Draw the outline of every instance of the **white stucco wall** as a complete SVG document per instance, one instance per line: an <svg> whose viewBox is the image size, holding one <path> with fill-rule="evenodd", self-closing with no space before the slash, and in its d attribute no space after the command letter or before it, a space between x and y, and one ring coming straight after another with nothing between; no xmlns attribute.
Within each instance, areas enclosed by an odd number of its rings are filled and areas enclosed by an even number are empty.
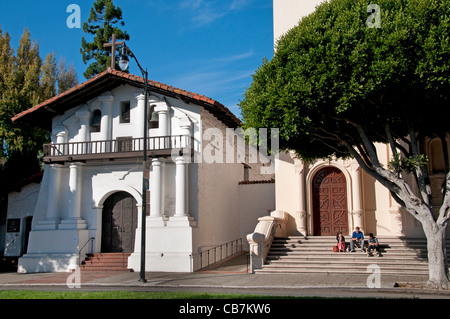
<svg viewBox="0 0 450 319"><path fill-rule="evenodd" d="M290 29L298 24L302 17L306 16L314 11L316 6L325 0L273 0L273 7L274 29L274 43L276 44L277 40L285 33Z"/></svg>
<svg viewBox="0 0 450 319"><path fill-rule="evenodd" d="M7 219L20 219L20 232L8 232L5 226L5 241L4 245L5 249L4 256L17 257L21 255L25 242L25 218L33 216L35 207L37 202L40 188L40 184L32 183L21 188L20 192L13 192L8 195L8 208Z"/></svg>
<svg viewBox="0 0 450 319"><path fill-rule="evenodd" d="M238 187L238 199L240 215L240 237L242 238L243 250L249 251L249 245L246 236L254 232L255 227L258 222L258 218L270 215L271 212L275 210L275 183L256 183L240 184Z"/></svg>
<svg viewBox="0 0 450 319"><path fill-rule="evenodd" d="M202 251L240 238L244 239L242 244L247 245L245 238L247 234L252 232L257 222L258 217L267 215L267 210L274 209L274 184L262 185L238 185L246 177L250 180L269 179L274 176L261 174L261 162L244 164L238 163L236 155L238 151L237 141L233 149L235 161L227 164L227 143L226 126L206 110L202 110L202 132L212 128L217 129L218 134L203 142L202 162L198 164L198 218L197 226L193 230L194 255ZM216 159L224 163L209 163L204 157L215 154L216 150L221 156ZM248 157L248 148L245 153ZM215 151L210 147L214 145ZM247 170L247 177L244 171Z"/></svg>

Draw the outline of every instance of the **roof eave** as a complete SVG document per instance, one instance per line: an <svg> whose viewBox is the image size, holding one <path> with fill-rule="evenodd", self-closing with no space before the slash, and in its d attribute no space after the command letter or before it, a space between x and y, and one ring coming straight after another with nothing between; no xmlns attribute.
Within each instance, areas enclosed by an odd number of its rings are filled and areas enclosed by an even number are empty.
<svg viewBox="0 0 450 319"><path fill-rule="evenodd" d="M123 84L128 84L140 88L144 88L145 80L141 77L108 68L107 70L80 84L60 94L16 115L12 119L13 122L22 122L50 129L53 116L62 114L68 110L92 99L104 92L109 91ZM149 91L162 94L183 100L184 102L197 104L205 107L219 119L231 127L237 127L241 125L241 121L227 108L218 102L205 96L183 90L161 83L149 79L148 84Z"/></svg>

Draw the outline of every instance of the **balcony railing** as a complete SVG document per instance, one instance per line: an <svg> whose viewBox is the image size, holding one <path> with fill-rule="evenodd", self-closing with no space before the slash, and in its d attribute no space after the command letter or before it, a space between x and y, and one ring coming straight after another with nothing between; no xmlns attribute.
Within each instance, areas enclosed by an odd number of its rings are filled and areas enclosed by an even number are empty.
<svg viewBox="0 0 450 319"><path fill-rule="evenodd" d="M113 159L138 157L143 155L144 142L144 138L119 138L115 140L90 141L54 144L44 144L44 162L48 163L55 162L77 161L101 159ZM186 152L187 149L191 153L193 149L193 138L189 136L182 135L178 136L173 136L151 137L147 138L147 152L149 157L156 156L166 156L177 155L181 151Z"/></svg>

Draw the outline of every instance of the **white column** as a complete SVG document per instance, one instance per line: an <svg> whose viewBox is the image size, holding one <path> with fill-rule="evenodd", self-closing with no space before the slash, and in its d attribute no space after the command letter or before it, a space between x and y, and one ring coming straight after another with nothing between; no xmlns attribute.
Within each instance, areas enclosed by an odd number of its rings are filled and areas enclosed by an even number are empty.
<svg viewBox="0 0 450 319"><path fill-rule="evenodd" d="M186 116L180 119L179 120L179 126L181 130L182 135L189 139L190 139L192 135L191 134L192 125L193 125L190 119ZM192 145L190 145L191 141L189 140L182 140L181 143L181 147L185 148L185 147L189 146L192 147Z"/></svg>
<svg viewBox="0 0 450 319"><path fill-rule="evenodd" d="M154 110L158 115L159 126L158 133L159 136L169 136L170 134L170 122L169 124L170 116L170 108L167 104L163 102L158 102L160 103L156 103L156 106Z"/></svg>
<svg viewBox="0 0 450 319"><path fill-rule="evenodd" d="M163 170L164 164L162 159L158 158L154 158L152 161L152 172L150 180L151 180L150 203L150 217L156 217L161 218L163 214L163 208L164 210L163 201L163 187L164 189Z"/></svg>
<svg viewBox="0 0 450 319"><path fill-rule="evenodd" d="M296 180L297 190L297 212L296 212L298 224L297 229L301 235L306 236L307 234L307 222L306 205L305 184L304 167L304 163L300 163L295 165Z"/></svg>
<svg viewBox="0 0 450 319"><path fill-rule="evenodd" d="M351 167L352 185L353 210L352 212L353 220L353 229L358 226L364 232L364 212L362 209L362 201L361 178L361 170L360 166L356 163L352 163ZM349 233L352 234L352 229L349 229Z"/></svg>
<svg viewBox="0 0 450 319"><path fill-rule="evenodd" d="M58 144L58 145L54 150L52 147L51 154L54 155L61 155L65 154L65 145L63 145L65 143L66 143L66 132L64 127L60 127L55 129L57 130L56 137L56 144Z"/></svg>
<svg viewBox="0 0 450 319"><path fill-rule="evenodd" d="M90 140L89 135L89 125L90 115L89 111L85 110L87 111L82 110L84 111L79 111L75 114L78 118L80 123L80 127L78 135L78 141L81 142L87 142ZM88 150L87 149L86 144L83 144L81 148L78 149L78 152L81 152L82 154L86 154Z"/></svg>
<svg viewBox="0 0 450 319"><path fill-rule="evenodd" d="M72 163L69 168L69 187L68 216L69 219L75 219L80 217L81 193L81 189L80 185L81 179L81 169L78 163Z"/></svg>
<svg viewBox="0 0 450 319"><path fill-rule="evenodd" d="M67 206L68 210L67 218L63 219L60 226L61 229L70 229L74 228L78 229L82 229L86 228L86 223L81 217L82 191L82 169L81 164L77 163L72 163L69 168L69 193Z"/></svg>
<svg viewBox="0 0 450 319"><path fill-rule="evenodd" d="M102 103L102 112L101 125L101 129L100 133L101 137L100 139L105 141L112 139L112 105L115 98L108 92L99 97L99 99ZM111 146L107 142L105 151L109 151Z"/></svg>
<svg viewBox="0 0 450 319"><path fill-rule="evenodd" d="M134 136L137 138L143 138L144 136L144 126L145 106L145 94L141 94L136 97L137 101L137 107L136 112L138 116L137 121L133 121L135 130Z"/></svg>
<svg viewBox="0 0 450 319"><path fill-rule="evenodd" d="M186 161L184 157L178 157L176 160L176 198L175 217L183 217L188 216L187 203L187 166Z"/></svg>

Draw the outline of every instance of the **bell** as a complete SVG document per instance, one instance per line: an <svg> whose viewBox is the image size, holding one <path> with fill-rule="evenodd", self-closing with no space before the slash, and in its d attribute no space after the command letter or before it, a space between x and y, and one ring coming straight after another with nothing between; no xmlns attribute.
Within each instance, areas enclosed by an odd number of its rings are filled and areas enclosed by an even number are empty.
<svg viewBox="0 0 450 319"><path fill-rule="evenodd" d="M158 115L157 113L153 111L151 117L150 122L158 122L159 118L158 119Z"/></svg>

